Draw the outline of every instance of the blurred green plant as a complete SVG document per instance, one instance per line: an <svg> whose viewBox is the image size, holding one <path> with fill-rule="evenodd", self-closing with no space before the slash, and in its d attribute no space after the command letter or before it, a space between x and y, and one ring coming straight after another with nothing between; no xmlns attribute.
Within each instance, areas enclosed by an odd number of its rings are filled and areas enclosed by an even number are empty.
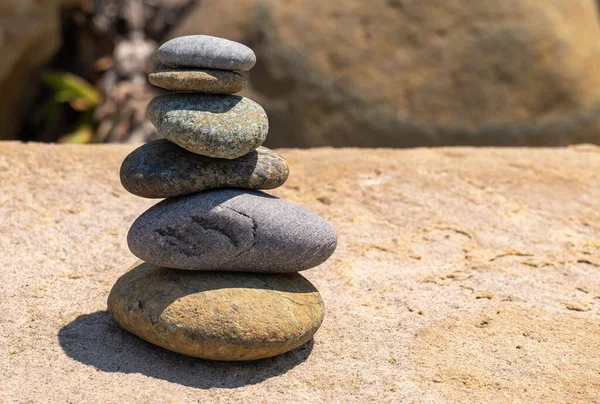
<svg viewBox="0 0 600 404"><path fill-rule="evenodd" d="M44 106L39 118L53 127L62 116L64 104L68 104L72 110L76 111L80 115L74 130L71 132L60 136L57 142L66 143L92 143L94 140L94 111L99 106L102 97L99 91L90 83L84 79L71 73L65 72L48 72L43 75L43 81L53 92Z"/></svg>

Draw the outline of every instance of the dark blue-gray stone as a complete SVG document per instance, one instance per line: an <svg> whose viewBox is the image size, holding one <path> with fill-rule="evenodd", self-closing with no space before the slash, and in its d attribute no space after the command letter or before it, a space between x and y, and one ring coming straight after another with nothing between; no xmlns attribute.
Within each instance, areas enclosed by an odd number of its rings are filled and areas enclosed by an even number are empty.
<svg viewBox="0 0 600 404"><path fill-rule="evenodd" d="M128 233L127 242L132 253L144 261L161 266L180 269L255 272L295 272L315 267L329 258L336 248L337 236L332 227L321 218L305 209L262 192L233 189L222 189L165 200L152 207L136 219Z"/></svg>
<svg viewBox="0 0 600 404"><path fill-rule="evenodd" d="M253 189L271 189L279 187L287 180L289 169L286 160L275 151L262 147L236 159L216 159L192 153L166 140L162 139L141 146L127 156L121 165L120 174L121 182L125 189L138 196L149 198L167 198L200 192L210 189L227 187Z"/></svg>
<svg viewBox="0 0 600 404"><path fill-rule="evenodd" d="M157 52L158 59L165 65L175 67L184 67L203 68L236 71L246 71L252 68L256 62L256 57L253 51L245 45L225 39L206 35L190 35L172 39L160 46Z"/></svg>

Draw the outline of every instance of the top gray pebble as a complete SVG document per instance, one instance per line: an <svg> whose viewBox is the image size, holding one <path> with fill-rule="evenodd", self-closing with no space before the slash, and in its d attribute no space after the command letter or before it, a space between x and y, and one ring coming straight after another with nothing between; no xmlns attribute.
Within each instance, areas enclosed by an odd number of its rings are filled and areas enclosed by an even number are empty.
<svg viewBox="0 0 600 404"><path fill-rule="evenodd" d="M256 62L256 57L253 51L245 45L225 39L204 35L192 35L175 38L167 42L160 46L157 52L158 58L163 64L174 67L186 67L215 69L233 71L246 71L251 69Z"/></svg>

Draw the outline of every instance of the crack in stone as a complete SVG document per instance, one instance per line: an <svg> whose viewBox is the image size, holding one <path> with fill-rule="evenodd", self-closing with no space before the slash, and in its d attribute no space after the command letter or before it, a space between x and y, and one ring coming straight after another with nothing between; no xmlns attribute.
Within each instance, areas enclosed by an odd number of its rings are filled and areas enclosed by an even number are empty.
<svg viewBox="0 0 600 404"><path fill-rule="evenodd" d="M315 307L316 305L317 304L304 303L300 303L289 297L278 292L274 290L270 290L269 292L274 293L278 295L278 297L282 298L291 302L298 306L309 307Z"/></svg>
<svg viewBox="0 0 600 404"><path fill-rule="evenodd" d="M265 291L276 294L279 298L282 298L287 300L295 304L295 305L309 307L314 307L315 305L316 304L305 303L301 303L296 301L290 297L285 295L270 284L267 280L257 277L255 278L260 281L266 288Z"/></svg>
<svg viewBox="0 0 600 404"><path fill-rule="evenodd" d="M227 209L238 214L251 220L252 224L252 235L253 239L251 245L234 256L234 258L236 258L245 253L255 246L255 245L257 241L256 233L257 235L258 226L257 222L250 216L244 213L238 211L230 207L226 206L222 206L222 207Z"/></svg>
<svg viewBox="0 0 600 404"><path fill-rule="evenodd" d="M195 242L200 235L188 228L181 229L168 225L155 230L163 239L165 243L176 249L179 253L188 257L195 257L200 256L206 253L205 249L202 244ZM227 224L220 221L212 221L204 217L196 215L191 215L190 218L193 223L205 231L214 231L226 237L236 250L238 249L243 242L243 236L241 233L231 232ZM252 228L251 232L252 238L250 245L231 257L228 261L241 255L248 251L255 246L257 240L256 237L258 226L257 222L250 216L227 206L220 206L252 221Z"/></svg>

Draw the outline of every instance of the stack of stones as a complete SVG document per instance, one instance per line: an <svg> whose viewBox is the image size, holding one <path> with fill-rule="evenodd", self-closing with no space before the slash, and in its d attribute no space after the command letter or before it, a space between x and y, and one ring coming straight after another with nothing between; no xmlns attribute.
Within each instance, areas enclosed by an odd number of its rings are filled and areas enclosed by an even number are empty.
<svg viewBox="0 0 600 404"><path fill-rule="evenodd" d="M198 35L173 39L159 47L158 57L164 66L149 76L152 84L173 92L153 98L148 107L148 117L165 139L142 145L125 158L121 168L121 182L130 193L147 198L166 198L138 217L128 233L128 248L141 260L116 282L108 299L108 308L119 325L147 341L170 350L196 357L218 360L250 360L274 356L301 346L311 338L323 322L324 306L319 292L298 272L321 264L334 252L337 241L336 233L323 219L302 208L257 190L280 187L288 177L288 162L277 153L262 146L268 131L268 119L262 107L248 98L232 95L244 88L246 81L237 71L248 71L256 61L252 50L241 44L218 38Z"/></svg>

